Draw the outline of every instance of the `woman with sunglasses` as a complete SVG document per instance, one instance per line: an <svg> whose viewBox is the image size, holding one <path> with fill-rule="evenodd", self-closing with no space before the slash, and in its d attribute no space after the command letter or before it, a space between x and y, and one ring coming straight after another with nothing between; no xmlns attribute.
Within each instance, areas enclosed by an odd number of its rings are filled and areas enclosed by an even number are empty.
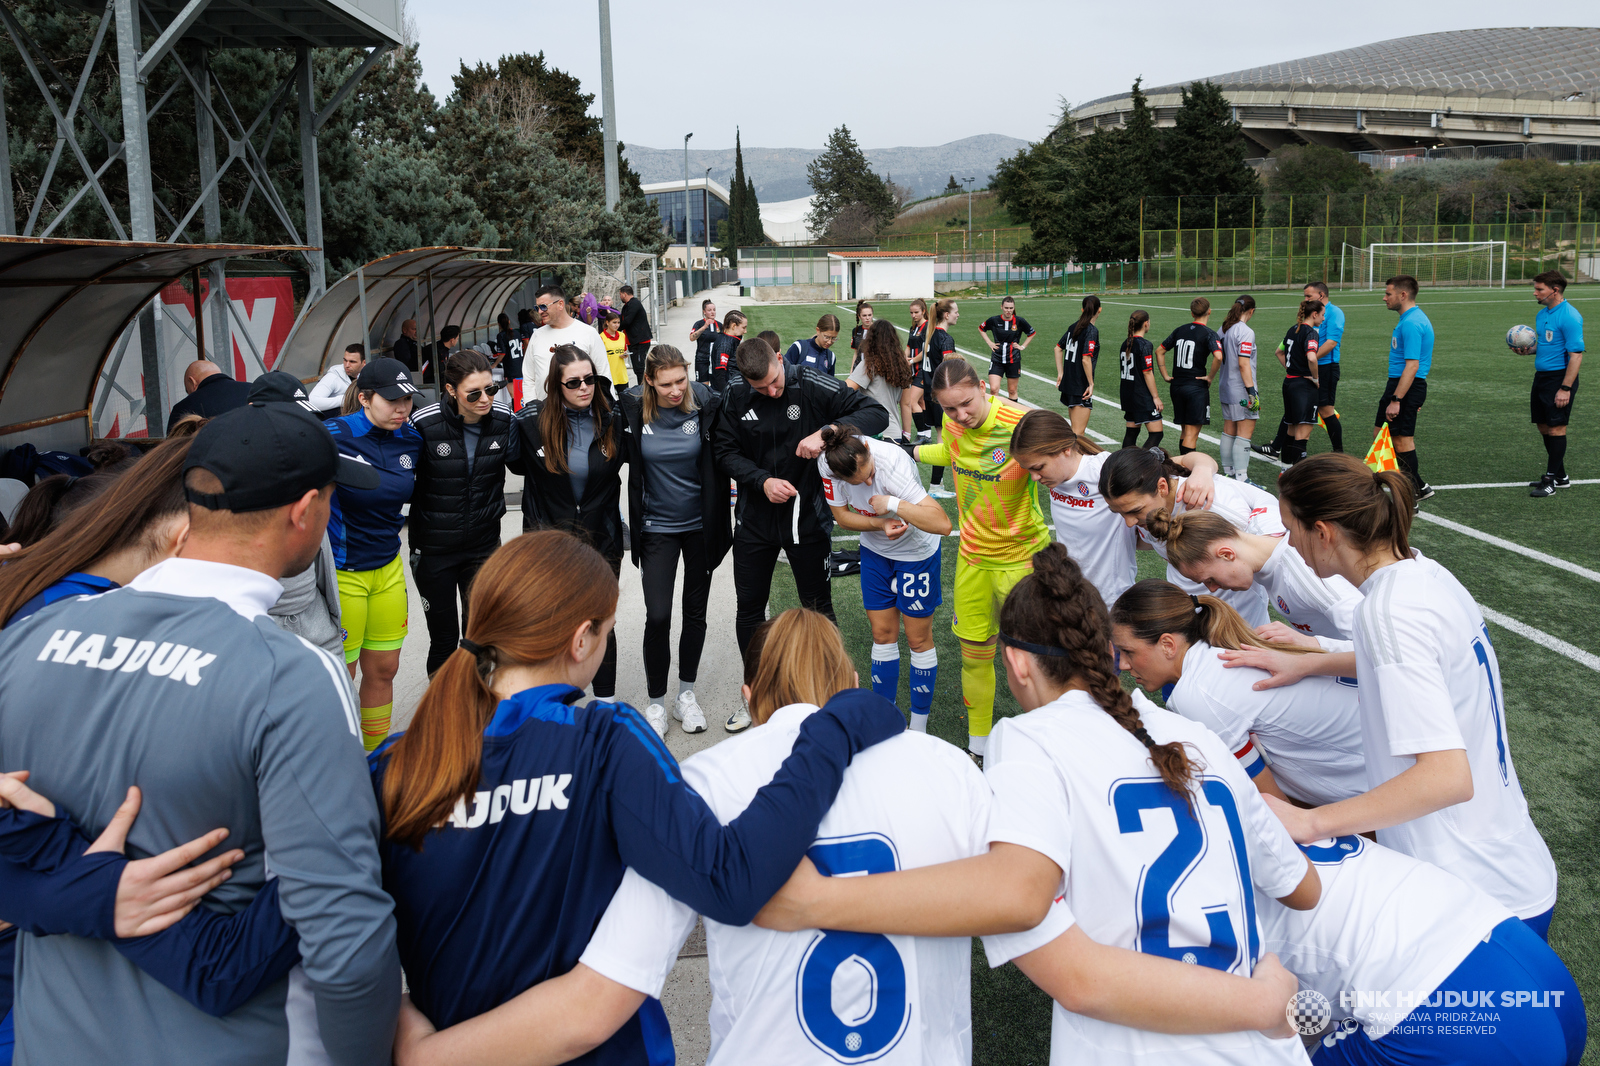
<svg viewBox="0 0 1600 1066"><path fill-rule="evenodd" d="M466 617L471 584L479 568L500 544L500 523L507 509L504 501L506 460L512 443L511 412L493 403L500 386L493 381L491 362L478 351L463 351L450 356L443 367L444 397L439 402L416 411L411 420L423 438L412 501L410 535L412 573L422 600L430 641L426 664L430 678L455 649L460 636L460 621Z"/></svg>
<svg viewBox="0 0 1600 1066"><path fill-rule="evenodd" d="M545 398L526 404L514 418L508 469L525 477L522 505L524 531L549 526L574 532L596 549L619 575L625 540L619 503L621 491L620 469L628 457L622 438L627 425L610 401L611 383L600 375L590 354L577 346L562 344L553 350L544 382ZM607 700L615 694L616 635L610 632L603 660L594 677L594 696Z"/></svg>

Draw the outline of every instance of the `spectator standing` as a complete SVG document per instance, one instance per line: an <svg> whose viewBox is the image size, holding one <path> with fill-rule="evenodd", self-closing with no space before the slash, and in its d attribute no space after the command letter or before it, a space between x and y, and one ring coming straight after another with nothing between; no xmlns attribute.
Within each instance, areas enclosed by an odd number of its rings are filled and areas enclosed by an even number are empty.
<svg viewBox="0 0 1600 1066"><path fill-rule="evenodd" d="M570 314L565 293L559 286L552 285L541 288L536 296L536 310L545 317L525 348L523 401L525 405L535 400L544 400L553 350L562 345L574 345L592 360L596 375L602 375L609 362L606 349L598 331Z"/></svg>
<svg viewBox="0 0 1600 1066"><path fill-rule="evenodd" d="M720 396L726 394L731 384L739 380L736 353L748 328L747 318L740 311L729 311L725 317L719 333L715 336L711 348L711 373L710 387Z"/></svg>
<svg viewBox="0 0 1600 1066"><path fill-rule="evenodd" d="M160 815L139 819L128 836L134 852L153 855L224 825L245 857L208 897L222 910L240 910L267 884L266 855L270 854L282 916L298 933L302 963L288 996L320 1032L305 1032L335 1064L387 1064L400 984L392 901L380 884L377 807L361 753L348 684L330 657L272 624L266 612L282 591L278 578L307 568L319 550L334 487L373 491L378 472L344 458L312 415L281 403L229 411L200 429L185 461L191 532L180 556L146 569L115 595L68 600L11 628L0 650L7 683L0 692L0 746L92 836L106 826L134 780L160 803ZM208 1017L162 987L106 942L71 936L36 937L23 931L18 971L17 1062L25 1063L283 1062L289 1052L291 1022L281 983L219 1020ZM60 715L58 699L70 700L74 715Z"/></svg>
<svg viewBox="0 0 1600 1066"><path fill-rule="evenodd" d="M621 331L621 314L616 312L609 312L603 317L601 336L607 353L609 373L618 396L629 387L628 362L628 347L626 338Z"/></svg>
<svg viewBox="0 0 1600 1066"><path fill-rule="evenodd" d="M828 313L821 316L816 324L814 337L793 342L784 354L785 361L794 365L808 367L834 377L836 361L832 348L840 331L838 316Z"/></svg>
<svg viewBox="0 0 1600 1066"><path fill-rule="evenodd" d="M317 413L337 415L341 410L345 394L366 363L365 349L361 343L355 342L347 346L338 365L330 367L312 390L309 399L312 410Z"/></svg>
<svg viewBox="0 0 1600 1066"><path fill-rule="evenodd" d="M644 381L645 363L653 338L648 314L635 294L633 287L625 284L619 290L619 299L621 303L621 328L627 339L627 346L635 381L640 383Z"/></svg>
<svg viewBox="0 0 1600 1066"><path fill-rule="evenodd" d="M352 679L359 668L362 739L370 752L388 733L393 700L393 683L408 628L408 600L400 548L400 530L405 520L402 509L412 498L422 438L409 419L417 391L411 373L395 359L380 358L371 361L355 380L360 409L325 423L342 453L368 465L380 475L376 487L341 487L333 498L328 530L334 550L345 634L344 657Z"/></svg>
<svg viewBox="0 0 1600 1066"><path fill-rule="evenodd" d="M430 347L427 359L419 375L424 382L436 381L445 361L456 352L460 350L460 342L461 328L457 325L451 324L445 326L440 330L438 342Z"/></svg>
<svg viewBox="0 0 1600 1066"><path fill-rule="evenodd" d="M690 380L687 360L671 345L657 345L645 362L645 382L622 396L621 407L628 429L623 438L628 451L632 560L641 573L646 612L643 652L649 701L644 714L658 733L665 735L673 592L681 557L683 565L682 622L678 651L678 692L671 711L686 733L704 732L707 723L693 691L706 633L706 612L713 573L732 546L726 475L718 473L711 439L722 398L705 385Z"/></svg>
<svg viewBox="0 0 1600 1066"><path fill-rule="evenodd" d="M602 554L614 574L619 574L625 541L620 509L621 469L628 456L621 439L626 427L611 403L608 384L597 369L605 364L577 345L561 344L551 355L545 388L548 394L525 405L513 421L514 440L507 468L525 477L522 508L524 529L553 528L574 532ZM614 631L608 637L604 660L593 681L596 698L608 699L615 694L616 641Z"/></svg>
<svg viewBox="0 0 1600 1066"><path fill-rule="evenodd" d="M741 513L732 549L737 600L736 632L741 654L765 615L773 571L780 551L787 554L801 604L834 618L826 564L830 551L832 522L824 499L821 473L815 461L822 449L822 428L845 421L874 437L889 425L889 414L865 394L845 388L834 376L784 361L758 338L741 344L736 361L744 380L730 388L723 401L712 440L720 470L741 486ZM749 714L741 707L726 723L730 733L749 727Z"/></svg>
<svg viewBox="0 0 1600 1066"><path fill-rule="evenodd" d="M425 668L430 678L455 649L461 635L460 622L467 615L472 584L480 567L500 544L500 522L505 513L505 470L512 443L511 412L493 402L496 387L489 362L481 353L470 351L451 355L443 370L443 396L439 402L416 411L411 420L422 439L410 517L411 570L422 602L430 641Z"/></svg>
<svg viewBox="0 0 1600 1066"><path fill-rule="evenodd" d="M690 330L689 339L696 344L695 365L695 379L706 384L711 384L711 347L722 327L716 316L718 312L713 301L705 298L702 302L702 317Z"/></svg>
<svg viewBox="0 0 1600 1066"><path fill-rule="evenodd" d="M244 405L248 402L249 383L233 380L222 373L221 368L209 360L196 360L187 367L184 374L185 399L173 405L168 418L168 427L187 417L211 418Z"/></svg>
<svg viewBox="0 0 1600 1066"><path fill-rule="evenodd" d="M502 311L497 317L498 328L493 345L495 356L494 365L501 370L500 379L505 380L509 378L513 344L520 363L521 343L512 327L510 316Z"/></svg>
<svg viewBox="0 0 1600 1066"><path fill-rule="evenodd" d="M913 371L907 360L896 329L891 322L886 320L873 323L860 346L860 360L845 381L848 387L864 392L885 409L889 417L886 440L907 440L907 430L912 429L909 390L914 383Z"/></svg>
<svg viewBox="0 0 1600 1066"><path fill-rule="evenodd" d="M396 338L389 355L403 364L407 370L414 372L419 368L420 349L417 341L418 325L415 319L406 319L401 324L400 336Z"/></svg>

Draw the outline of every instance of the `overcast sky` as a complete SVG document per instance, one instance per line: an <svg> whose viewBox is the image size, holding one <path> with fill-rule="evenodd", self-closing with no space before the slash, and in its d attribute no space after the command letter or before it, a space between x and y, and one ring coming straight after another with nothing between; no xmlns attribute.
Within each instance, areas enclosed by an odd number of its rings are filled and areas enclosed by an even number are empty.
<svg viewBox="0 0 1600 1066"><path fill-rule="evenodd" d="M719 0L679 3L611 0L618 133L623 142L671 149L692 131L694 149L732 148L736 124L748 146L816 148L843 122L865 148L936 145L985 132L1036 140L1049 129L1063 97L1075 104L1124 90L1141 74L1147 85L1167 84L1414 34L1509 24L1505 0L1349 0L1323 8L1244 0L1223 7L1186 0L1154 0L1092 5L1061 0L1002 0L976 5L945 0L887 3L877 0L809 0L804 4ZM549 63L578 77L600 106L597 0L563 4L522 0L405 0L418 25L425 80L442 101L460 62L492 61L504 53L544 51ZM1580 7L1547 8L1546 24L1581 22Z"/></svg>

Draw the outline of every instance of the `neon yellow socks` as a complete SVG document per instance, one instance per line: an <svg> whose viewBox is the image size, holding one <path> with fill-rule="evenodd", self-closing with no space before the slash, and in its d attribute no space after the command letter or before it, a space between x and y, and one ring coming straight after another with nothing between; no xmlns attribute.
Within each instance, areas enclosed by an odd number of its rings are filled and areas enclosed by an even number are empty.
<svg viewBox="0 0 1600 1066"><path fill-rule="evenodd" d="M981 754L984 742L991 731L996 685L994 665L996 645L974 645L963 642L961 646L961 677L963 698L967 713L970 749Z"/></svg>
<svg viewBox="0 0 1600 1066"><path fill-rule="evenodd" d="M375 750L389 734L392 709L392 701L379 707L361 708L361 718L362 740L364 748L368 753Z"/></svg>

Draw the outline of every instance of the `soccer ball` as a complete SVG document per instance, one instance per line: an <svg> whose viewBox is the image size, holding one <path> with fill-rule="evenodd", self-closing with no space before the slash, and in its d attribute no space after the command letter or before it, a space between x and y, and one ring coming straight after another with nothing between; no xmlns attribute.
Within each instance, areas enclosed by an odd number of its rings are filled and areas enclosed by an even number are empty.
<svg viewBox="0 0 1600 1066"><path fill-rule="evenodd" d="M1522 355L1534 354L1537 347L1537 335L1534 329L1526 325L1519 324L1510 328L1506 335L1506 343L1513 352Z"/></svg>

